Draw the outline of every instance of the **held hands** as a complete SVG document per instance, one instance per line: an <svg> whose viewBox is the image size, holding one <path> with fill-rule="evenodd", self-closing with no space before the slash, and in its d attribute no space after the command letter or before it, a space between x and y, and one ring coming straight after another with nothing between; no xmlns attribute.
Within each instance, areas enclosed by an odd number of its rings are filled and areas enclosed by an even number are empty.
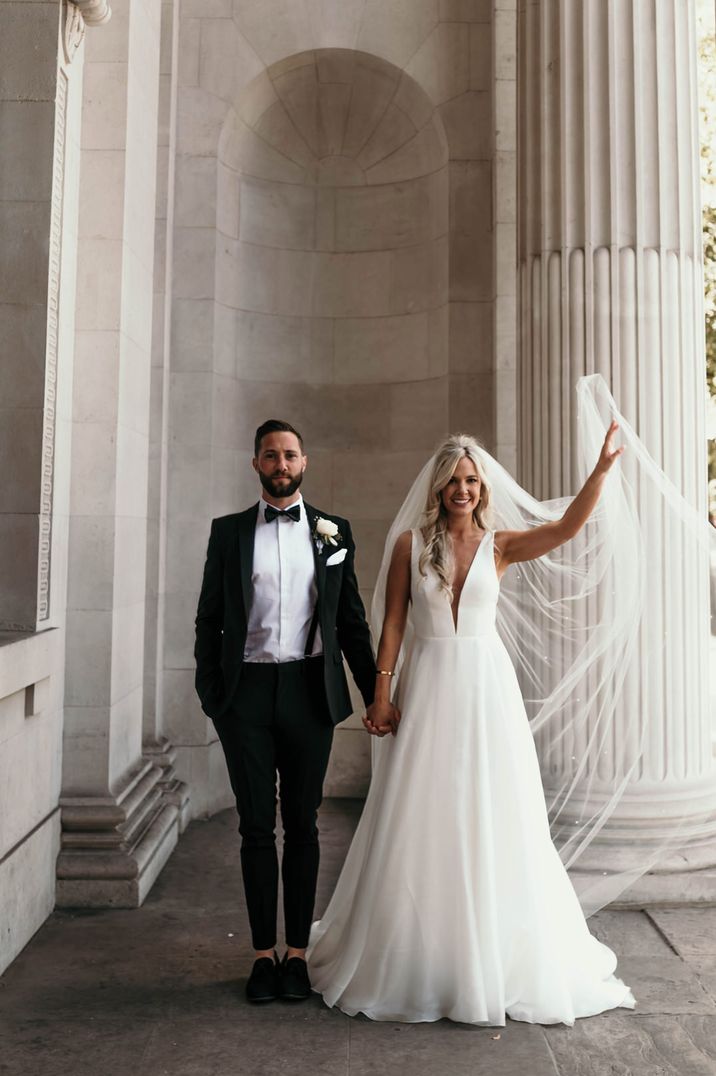
<svg viewBox="0 0 716 1076"><path fill-rule="evenodd" d="M365 715L362 720L365 728L370 734L382 737L390 733L395 736L401 717L400 711L390 702L374 702L368 707Z"/></svg>
<svg viewBox="0 0 716 1076"><path fill-rule="evenodd" d="M619 427L617 422L613 420L608 428L595 470L601 474L605 474L609 471L616 460L624 451L625 446L623 445L615 449L613 446L613 439Z"/></svg>

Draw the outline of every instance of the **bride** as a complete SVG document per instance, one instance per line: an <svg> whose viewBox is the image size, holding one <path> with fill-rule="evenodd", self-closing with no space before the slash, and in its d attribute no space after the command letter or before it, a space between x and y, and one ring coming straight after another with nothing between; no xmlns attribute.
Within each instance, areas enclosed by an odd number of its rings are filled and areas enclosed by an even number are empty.
<svg viewBox="0 0 716 1076"><path fill-rule="evenodd" d="M575 499L525 529L492 529L492 491L484 460L498 467L470 436L449 436L420 475L397 522L415 524L389 537L377 594L382 619L375 700L363 722L375 737L373 778L362 815L329 907L312 929L308 958L312 984L328 1005L377 1020L430 1022L444 1017L474 1024L504 1025L506 1016L520 1021L567 1024L614 1007L634 1008L636 1001L629 987L615 976L616 955L590 933L579 898L552 839L534 739L511 655L498 631L497 613L501 579L574 539L594 514L608 475L624 449L613 446L617 423L611 422L595 465ZM527 630L514 646L532 646ZM399 669L393 703L389 690ZM502 505L497 518L510 518Z"/></svg>

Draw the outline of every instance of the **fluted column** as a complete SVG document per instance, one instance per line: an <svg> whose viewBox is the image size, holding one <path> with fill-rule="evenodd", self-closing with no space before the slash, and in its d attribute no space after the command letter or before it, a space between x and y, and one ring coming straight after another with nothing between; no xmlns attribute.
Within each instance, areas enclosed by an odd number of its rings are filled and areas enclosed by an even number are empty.
<svg viewBox="0 0 716 1076"><path fill-rule="evenodd" d="M519 0L519 210L518 239L520 275L519 454L522 483L543 498L573 493L578 486L574 447L575 383L582 374L600 372L655 459L686 497L705 516L704 366L694 4L683 0ZM626 740L635 742L648 717L644 755L624 799L590 853L590 868L629 862L635 839L655 846L684 819L694 819L680 869L715 865L716 807L708 697L708 564L684 533L666 528L659 512L643 502L651 559L648 566L649 614L619 706L619 723L613 743L588 765L607 789ZM634 900L700 895L700 886L714 886L707 873L687 880L663 873L648 875L632 892ZM544 774L547 789L572 773L572 746L560 761L562 774Z"/></svg>

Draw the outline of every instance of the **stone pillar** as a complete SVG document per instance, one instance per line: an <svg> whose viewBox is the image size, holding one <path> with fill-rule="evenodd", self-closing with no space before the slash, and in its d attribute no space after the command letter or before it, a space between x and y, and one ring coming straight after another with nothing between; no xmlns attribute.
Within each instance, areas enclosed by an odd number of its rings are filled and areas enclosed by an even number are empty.
<svg viewBox="0 0 716 1076"><path fill-rule="evenodd" d="M160 23L160 0L118 0L112 21L87 43L82 124L70 535L62 808L62 847L58 860L57 904L68 906L134 905L140 904L177 841L178 805L165 795L166 769L143 755L142 734L149 424ZM96 2L84 5L101 20L106 5Z"/></svg>
<svg viewBox="0 0 716 1076"><path fill-rule="evenodd" d="M190 796L187 783L179 779L176 772L177 750L164 732L165 701L163 659L166 595L168 460L169 450L169 386L171 367L171 302L173 267L173 241L176 144L176 107L180 0L162 0L159 84L153 314L149 432L149 450L144 675L143 734L144 756L164 771L161 785L165 799L179 807L179 831L184 831L189 819Z"/></svg>
<svg viewBox="0 0 716 1076"><path fill-rule="evenodd" d="M519 201L518 248L520 277L519 450L521 482L542 499L577 492L574 443L575 383L581 374L599 372L606 378L620 407L669 477L705 516L704 364L694 5L687 0L519 0ZM649 716L645 754L621 804L592 848L586 870L630 864L635 841L655 848L685 818L689 836L681 856L663 863L629 891L628 900L714 899L716 886L713 873L672 874L716 865L716 787L710 741L708 694L708 565L684 534L666 530L658 513L647 518L651 561L648 567L650 614L639 641L639 653L622 693L615 753L603 752L589 764L608 788L622 745ZM561 774L545 774L546 788L571 774L571 749L564 754Z"/></svg>

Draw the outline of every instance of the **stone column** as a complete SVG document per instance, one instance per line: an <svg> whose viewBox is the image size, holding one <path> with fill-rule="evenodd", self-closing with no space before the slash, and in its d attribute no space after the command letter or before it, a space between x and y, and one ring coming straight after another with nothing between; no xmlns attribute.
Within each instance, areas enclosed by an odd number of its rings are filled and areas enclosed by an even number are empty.
<svg viewBox="0 0 716 1076"><path fill-rule="evenodd" d="M694 12L690 0L519 0L519 199L518 248L520 277L519 450L521 482L542 499L577 492L574 443L575 383L581 374L599 372L607 379L620 407L669 477L705 517L704 359ZM656 848L682 819L693 820L682 856L663 863L630 891L628 900L703 899L716 895L716 877L707 870L689 875L671 873L716 865L716 787L710 741L708 694L708 565L684 534L666 530L658 513L648 518L650 616L639 641L639 653L623 690L614 749L589 762L607 788L623 744L648 716L646 747L637 775L582 867L597 870L631 862L635 840ZM545 774L546 789L571 774L571 747L561 760L562 774Z"/></svg>
<svg viewBox="0 0 716 1076"><path fill-rule="evenodd" d="M71 497L62 808L62 848L58 860L57 904L77 906L131 906L140 904L177 841L178 805L165 795L166 768L143 755L142 736L150 387L160 23L160 0L117 0L111 22L87 43L82 124ZM101 18L101 3L84 5Z"/></svg>
<svg viewBox="0 0 716 1076"><path fill-rule="evenodd" d="M151 388L150 393L147 546L145 617L143 732L144 756L165 772L161 784L165 800L179 807L179 828L182 833L189 820L190 797L187 783L179 779L176 772L177 750L165 733L165 702L163 656L166 598L168 459L169 453L169 387L171 371L171 309L176 146L176 110L180 0L161 0L161 43L160 48L154 276Z"/></svg>

